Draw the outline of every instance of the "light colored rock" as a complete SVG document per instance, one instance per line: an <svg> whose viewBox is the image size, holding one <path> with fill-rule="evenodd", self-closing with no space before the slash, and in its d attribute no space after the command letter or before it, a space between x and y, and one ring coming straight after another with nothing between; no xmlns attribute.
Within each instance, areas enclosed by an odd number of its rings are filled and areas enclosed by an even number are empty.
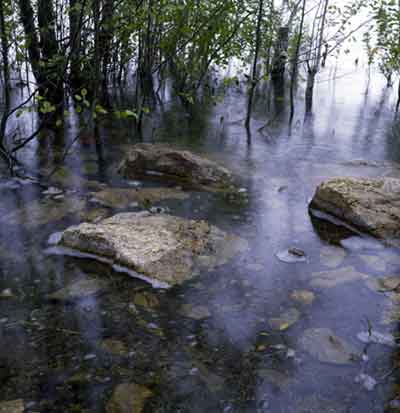
<svg viewBox="0 0 400 413"><path fill-rule="evenodd" d="M282 331L286 330L290 327L295 323L297 322L300 317L300 312L295 308L291 308L286 311L282 313L279 317L274 318L270 318L269 321L270 326L275 330Z"/></svg>
<svg viewBox="0 0 400 413"><path fill-rule="evenodd" d="M7 401L0 401L0 413L23 413L24 411L24 403L22 399L17 399L19 400Z"/></svg>
<svg viewBox="0 0 400 413"><path fill-rule="evenodd" d="M203 221L195 221L164 214L155 215L145 212L140 213L122 213L94 224L85 223L65 230L60 241L60 245L106 260L115 266L121 266L134 271L134 275L151 282L152 280L161 283L164 287L175 284L180 284L198 274L201 269L207 270L223 264L248 248L247 242L236 236L227 233Z"/></svg>
<svg viewBox="0 0 400 413"><path fill-rule="evenodd" d="M337 364L345 364L349 363L356 358L357 350L352 346L341 338L336 336L329 328L312 328L304 331L299 342L301 348L315 358L321 362Z"/></svg>
<svg viewBox="0 0 400 413"><path fill-rule="evenodd" d="M357 334L357 338L362 342L368 344L368 343L372 343L386 345L390 347L397 347L396 342L394 336L390 334L386 334L373 330L371 331L364 331Z"/></svg>
<svg viewBox="0 0 400 413"><path fill-rule="evenodd" d="M360 259L365 263L367 267L373 270L378 272L382 272L386 270L386 262L381 258L377 256L369 255L360 255Z"/></svg>
<svg viewBox="0 0 400 413"><path fill-rule="evenodd" d="M296 302L297 302L304 305L311 305L315 299L315 295L312 291L304 290L295 290L290 294L290 298Z"/></svg>
<svg viewBox="0 0 400 413"><path fill-rule="evenodd" d="M131 148L129 153L119 168L121 174L128 179L134 179L138 177L155 177L159 179L164 178L193 185L197 187L202 187L206 189L226 189L232 184L232 175L227 169L212 161L185 150L179 150L166 145L156 144L137 144Z"/></svg>
<svg viewBox="0 0 400 413"><path fill-rule="evenodd" d="M342 248L334 246L325 246L321 249L320 254L320 260L323 265L330 268L335 268L342 264L346 256L346 251Z"/></svg>
<svg viewBox="0 0 400 413"><path fill-rule="evenodd" d="M15 296L11 289L9 288L3 289L5 290L0 291L0 299L6 299L15 298Z"/></svg>
<svg viewBox="0 0 400 413"><path fill-rule="evenodd" d="M373 391L377 384L378 384L376 380L372 377L364 373L361 373L355 377L355 381L356 383L360 383L367 391Z"/></svg>
<svg viewBox="0 0 400 413"><path fill-rule="evenodd" d="M48 295L48 299L58 301L72 301L81 299L90 296L99 294L103 292L107 285L106 281L93 278L89 278L76 281L57 291Z"/></svg>
<svg viewBox="0 0 400 413"><path fill-rule="evenodd" d="M368 275L359 272L355 270L353 266L349 266L338 269L313 273L312 276L311 285L314 287L327 288L331 288L341 284L351 282L368 279Z"/></svg>
<svg viewBox="0 0 400 413"><path fill-rule="evenodd" d="M172 188L142 188L138 189L132 188L105 188L100 191L92 193L93 199L96 200L103 205L115 208L126 208L137 203L140 205L150 205L157 202L169 199L182 200L186 199L190 196L183 191Z"/></svg>
<svg viewBox="0 0 400 413"><path fill-rule="evenodd" d="M387 277L374 278L368 279L366 283L366 284L371 290L384 293L387 292L400 292L400 276L385 276Z"/></svg>
<svg viewBox="0 0 400 413"><path fill-rule="evenodd" d="M118 385L114 390L113 394L110 400L106 406L106 413L141 413L143 410L147 399L151 397L154 394L149 389L141 385L134 383L124 383Z"/></svg>
<svg viewBox="0 0 400 413"><path fill-rule="evenodd" d="M363 232L368 233L393 245L400 246L400 179L390 178L370 179L348 178L335 178L324 182L318 186L316 192L310 205L311 208L323 211L353 226Z"/></svg>

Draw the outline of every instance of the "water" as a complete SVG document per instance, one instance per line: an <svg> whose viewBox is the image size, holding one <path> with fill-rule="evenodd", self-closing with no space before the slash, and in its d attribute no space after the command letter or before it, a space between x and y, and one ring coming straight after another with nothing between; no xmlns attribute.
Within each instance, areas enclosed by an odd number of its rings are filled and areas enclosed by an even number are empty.
<svg viewBox="0 0 400 413"><path fill-rule="evenodd" d="M96 145L93 136L84 132L74 145L62 169L55 174L51 182L2 181L0 204L0 292L13 297L0 298L0 401L23 399L27 412L94 412L113 411L109 401L120 383L137 383L148 412L383 412L398 395L398 347L362 341L356 336L372 330L396 338L400 313L394 293L377 291L373 283L378 277L400 275L400 254L372 240L355 237L349 231L310 217L307 206L318 183L331 176L399 176L400 149L397 122L393 111L394 91L384 89L375 75L367 93L363 69L334 73L334 68L322 72L316 98L314 117L303 123L301 97L291 132L280 109L286 105L272 94L259 96L255 110L250 145L244 128L237 122L245 118L245 88L229 90L223 101L198 108L193 119L187 116L173 99L146 121L143 140L170 142L206 155L223 163L236 174L241 187L248 189L249 204L232 204L219 195L193 191L187 200L159 202L174 215L206 220L249 241L250 251L222 267L174 289L159 290L142 281L114 271L104 264L87 259L47 254L49 236L70 225L111 215L115 210L91 202L91 192L107 186L126 186L139 184L121 180L115 172L127 146L137 141L130 121L106 120L99 130L101 144ZM29 161L33 173L52 170L53 160L59 158L79 129L75 119L56 147L45 139L28 147L20 156ZM322 339L322 348L339 348L339 356L343 354L339 338L356 353L350 362L342 365L324 362L320 354L304 344L306 335L313 331L315 341L318 329L328 329L333 334ZM49 295L74 282L87 280L100 284L99 293L64 302L50 299ZM292 246L306 252L306 262L284 263L275 254ZM29 130L31 123L19 121L20 128ZM337 271L336 276L320 275L320 271ZM49 185L63 191L47 190ZM137 210L141 208L129 207L122 210Z"/></svg>

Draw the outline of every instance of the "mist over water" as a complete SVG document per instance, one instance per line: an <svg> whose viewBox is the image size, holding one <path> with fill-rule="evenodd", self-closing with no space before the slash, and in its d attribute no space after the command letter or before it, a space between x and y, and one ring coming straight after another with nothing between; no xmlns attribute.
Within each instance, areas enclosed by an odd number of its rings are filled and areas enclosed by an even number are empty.
<svg viewBox="0 0 400 413"><path fill-rule="evenodd" d="M261 84L257 92L250 141L243 124L246 108L246 86L231 86L217 104L204 102L188 116L168 89L165 94L165 105L155 107L145 119L142 138L135 135L132 121L107 118L100 123L99 140L79 128L78 118L68 121L55 146L51 133L30 144L20 155L32 177L52 169L78 135L53 182L1 179L0 188L0 293L10 289L11 297L0 297L0 401L23 399L27 412L103 412L117 384L134 382L152 390L145 412L353 412L384 412L399 397L397 385L399 295L379 292L373 285L378 278L400 275L400 252L309 215L308 204L319 182L335 176L400 176L400 152L398 121L394 109L397 91L385 87L385 81L375 71L369 83L365 65L331 59L317 78L313 116L304 118L303 83L298 86L295 119L289 129L287 95ZM192 190L187 200L156 203L173 215L205 220L248 241L250 250L221 267L205 273L181 286L162 291L90 259L47 254L49 236L69 226L123 211L137 211L138 207L110 208L92 202L93 192L107 188L157 185L149 182L128 183L116 173L129 145L141 141L173 144L217 160L231 170L248 195L249 203L235 206L219 195ZM53 299L51 295L68 285L85 280L95 280L101 294L78 294L72 299ZM293 246L303 251L307 260L287 264L276 256ZM23 134L33 129L34 120L26 113L13 125ZM361 341L359 334L371 330L380 333L371 344ZM131 100L128 90L122 99L116 90L114 99ZM60 193L44 194L49 187L60 188ZM350 352L353 359L341 363Z"/></svg>

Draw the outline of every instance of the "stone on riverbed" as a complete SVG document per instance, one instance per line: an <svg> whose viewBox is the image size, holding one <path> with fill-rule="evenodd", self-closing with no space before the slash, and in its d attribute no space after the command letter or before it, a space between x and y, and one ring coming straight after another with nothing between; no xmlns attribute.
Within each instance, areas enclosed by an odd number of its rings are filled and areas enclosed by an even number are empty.
<svg viewBox="0 0 400 413"><path fill-rule="evenodd" d="M141 413L143 410L147 399L153 395L152 391L145 387L141 385L134 383L124 383L117 386L114 391L112 397L108 403L106 407L106 413Z"/></svg>
<svg viewBox="0 0 400 413"><path fill-rule="evenodd" d="M180 181L187 184L205 189L223 190L228 189L232 182L232 176L230 171L215 162L195 154L186 150L179 150L166 145L156 144L137 144L131 148L128 155L120 166L119 171L126 178L131 179L135 179L139 177L152 177L168 179L175 181Z"/></svg>
<svg viewBox="0 0 400 413"><path fill-rule="evenodd" d="M179 200L183 200L189 198L188 194L180 190L172 188L143 188L139 189L129 188L105 188L100 191L92 193L93 199L103 205L113 208L126 208L135 203L142 205L152 204L160 201L172 199Z"/></svg>
<svg viewBox="0 0 400 413"><path fill-rule="evenodd" d="M166 287L176 284L180 284L198 274L201 269L209 270L226 262L248 248L247 242L239 237L227 233L203 221L196 221L165 214L158 214L154 215L147 212L138 213L122 213L101 221L96 224L85 223L67 229L63 232L59 245L79 252L86 256L107 261L117 269L134 271L133 275L150 282L155 286ZM63 252L68 253L68 249Z"/></svg>
<svg viewBox="0 0 400 413"><path fill-rule="evenodd" d="M23 413L25 409L23 400L19 399L17 400L0 402L0 413Z"/></svg>
<svg viewBox="0 0 400 413"><path fill-rule="evenodd" d="M321 362L336 364L347 364L357 358L357 350L341 338L336 336L329 328L312 328L304 331L299 343L303 350L306 351Z"/></svg>
<svg viewBox="0 0 400 413"><path fill-rule="evenodd" d="M50 294L47 296L49 300L60 301L73 301L83 299L87 297L100 294L104 291L107 286L107 282L94 278L84 279L76 281L55 292Z"/></svg>
<svg viewBox="0 0 400 413"><path fill-rule="evenodd" d="M390 178L369 179L355 178L334 178L319 185L310 205L311 209L320 210L337 218L359 230L370 234L379 239L384 240L391 245L400 246L400 179Z"/></svg>

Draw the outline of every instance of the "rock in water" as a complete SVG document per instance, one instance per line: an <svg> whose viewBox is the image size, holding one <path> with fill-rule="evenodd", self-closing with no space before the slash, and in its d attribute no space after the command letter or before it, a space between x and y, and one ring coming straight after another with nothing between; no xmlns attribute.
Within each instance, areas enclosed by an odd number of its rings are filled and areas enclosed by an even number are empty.
<svg viewBox="0 0 400 413"><path fill-rule="evenodd" d="M318 187L309 208L320 210L331 215L356 228L362 232L366 232L395 246L400 246L400 179L390 178L369 179L347 178L334 178L323 183Z"/></svg>
<svg viewBox="0 0 400 413"><path fill-rule="evenodd" d="M305 330L300 340L300 346L312 356L322 362L337 364L346 364L351 362L356 356L357 352L353 347L342 339L338 337L328 328L313 328Z"/></svg>
<svg viewBox="0 0 400 413"><path fill-rule="evenodd" d="M25 409L23 400L19 399L17 400L0 402L0 413L23 413Z"/></svg>
<svg viewBox="0 0 400 413"><path fill-rule="evenodd" d="M117 386L114 391L112 397L108 403L106 407L106 413L141 413L143 410L147 399L154 394L147 388L143 386L133 383L125 383Z"/></svg>
<svg viewBox="0 0 400 413"><path fill-rule="evenodd" d="M134 271L136 276L164 287L176 284L180 284L198 274L201 269L211 269L226 262L248 248L246 241L236 236L228 234L204 221L195 221L164 214L153 215L147 212L138 213L122 213L101 221L97 224L85 223L69 228L64 231L59 245L72 249L92 257L107 261L116 267Z"/></svg>
<svg viewBox="0 0 400 413"><path fill-rule="evenodd" d="M232 184L232 175L228 170L215 162L194 154L189 151L176 149L166 145L156 144L137 144L132 147L128 155L119 168L120 173L126 178L133 179L144 176L170 179L173 181L181 181L190 185L207 189L221 190L226 189Z"/></svg>

